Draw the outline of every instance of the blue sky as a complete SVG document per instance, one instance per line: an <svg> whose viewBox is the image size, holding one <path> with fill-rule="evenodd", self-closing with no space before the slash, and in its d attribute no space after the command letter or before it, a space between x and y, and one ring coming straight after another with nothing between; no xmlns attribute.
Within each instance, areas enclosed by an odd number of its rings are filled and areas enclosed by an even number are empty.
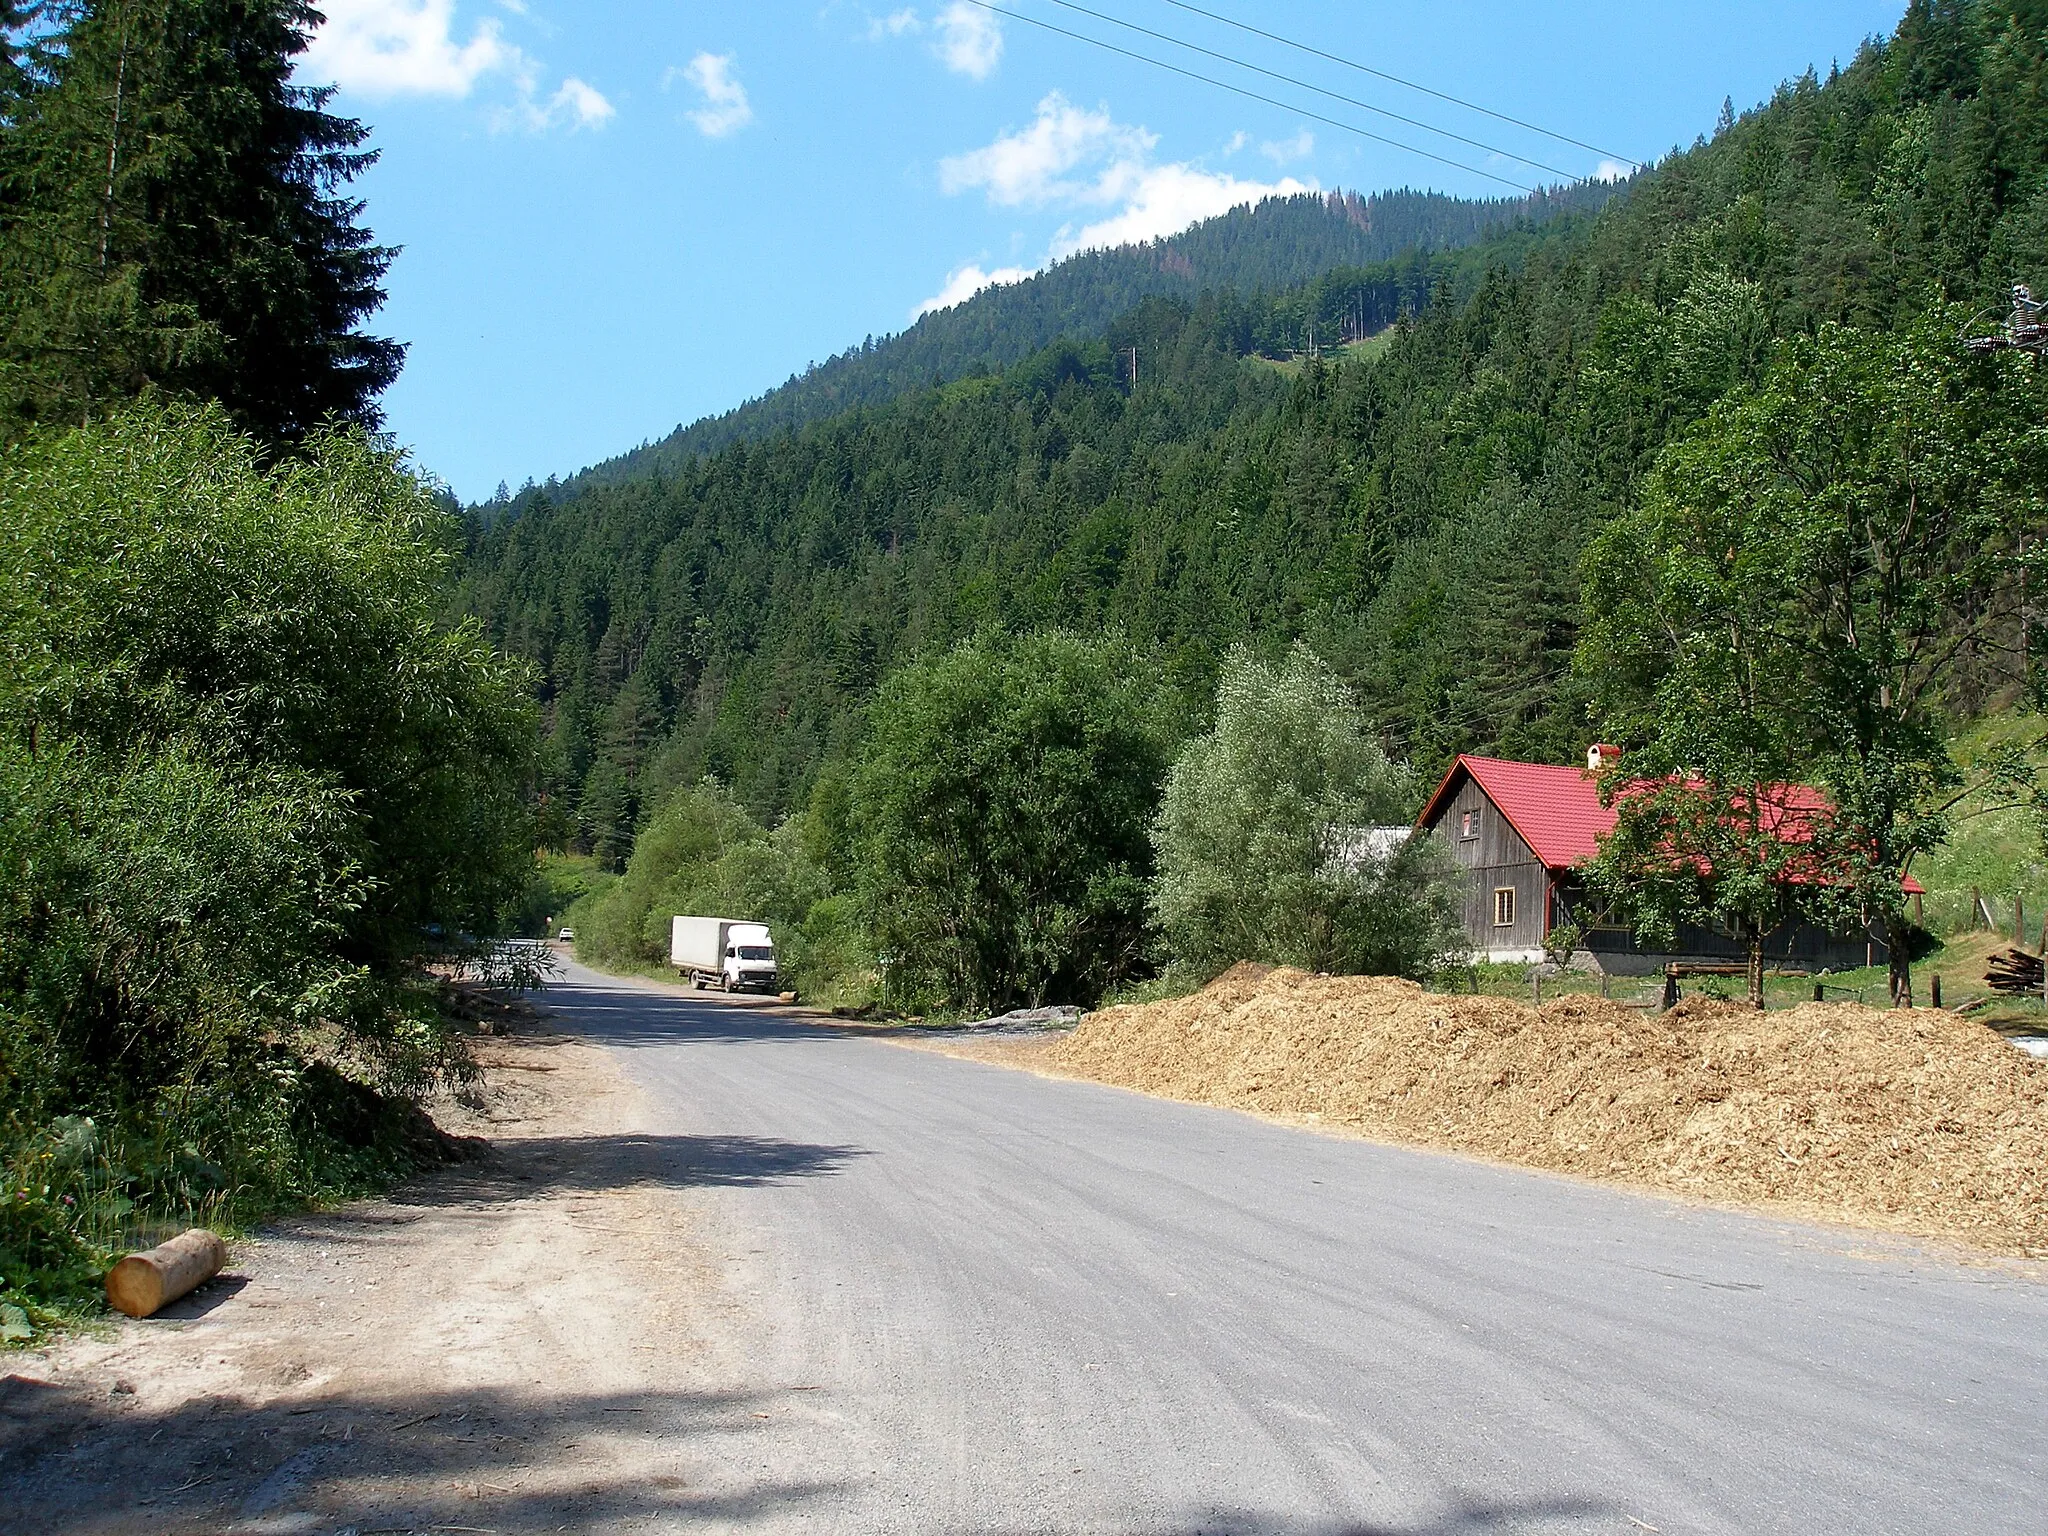
<svg viewBox="0 0 2048 1536"><path fill-rule="evenodd" d="M1511 157L1597 175L1604 157L1253 37L1159 0L1071 1L1485 144L1479 149L1116 28L1047 0L1003 0L1005 15L966 0L751 0L746 5L643 0L323 0L328 19L300 78L340 84L336 108L369 122L383 160L359 185L376 235L402 247L376 329L411 343L406 372L386 398L390 430L465 499L579 468L754 395L864 337L900 330L921 307L1033 270L1073 248L1165 233L1269 189L1425 186L1470 196L1507 191L1497 180L1556 179ZM1434 5L1200 0L1200 6L1625 156L1648 160L1709 130L1724 95L1745 107L1812 63L1822 71L1895 23L1903 0L1714 0L1655 6L1639 0L1438 0ZM1110 40L1287 103L1268 106L1033 27L1027 17ZM1435 151L1457 167L1355 136L1318 115Z"/></svg>

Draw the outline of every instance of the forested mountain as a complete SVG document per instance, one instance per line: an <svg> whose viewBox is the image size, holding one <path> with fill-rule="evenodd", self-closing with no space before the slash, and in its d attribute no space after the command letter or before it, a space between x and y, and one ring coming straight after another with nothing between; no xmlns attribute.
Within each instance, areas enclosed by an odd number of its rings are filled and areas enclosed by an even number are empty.
<svg viewBox="0 0 2048 1536"><path fill-rule="evenodd" d="M1087 341L1061 341L1006 369L693 458L666 458L568 498L535 491L473 520L465 600L503 642L541 665L551 725L552 785L561 828L616 860L646 808L672 785L715 771L764 813L787 807L854 738L876 678L906 657L984 626L1119 627L1160 656L1188 699L1203 698L1228 644L1305 636L1336 661L1373 710L1390 747L1427 765L1468 747L1564 759L1590 724L1568 661L1579 630L1579 554L1594 530L1630 502L1657 451L1731 388L1756 378L1783 340L1829 321L1888 328L1946 298L1984 304L2048 267L2048 11L2042 0L1916 0L1894 35L1824 82L1809 73L1693 150L1670 157L1598 214L1498 236L1468 250L1328 274L1294 291L1147 298ZM1329 323L1363 302L1388 319L1418 299L1420 312L1356 355L1280 369L1252 354L1293 337L1311 307ZM1134 343L1158 363L1130 390L1114 355Z"/></svg>
<svg viewBox="0 0 2048 1536"><path fill-rule="evenodd" d="M684 461L735 442L801 427L858 405L874 405L911 391L1002 369L1064 337L1089 338L1148 296L1194 296L1213 289L1252 293L1289 289L1333 268L1369 264L1412 251L1447 251L1470 245L1503 228L1542 223L1562 213L1598 210L1617 190L1613 183L1592 182L1516 198L1469 200L1407 189L1366 197L1340 193L1279 197L1238 209L1151 244L1080 253L1023 282L984 291L972 301L924 315L901 334L865 341L723 415L680 427L668 437L585 471L570 486L613 480Z"/></svg>

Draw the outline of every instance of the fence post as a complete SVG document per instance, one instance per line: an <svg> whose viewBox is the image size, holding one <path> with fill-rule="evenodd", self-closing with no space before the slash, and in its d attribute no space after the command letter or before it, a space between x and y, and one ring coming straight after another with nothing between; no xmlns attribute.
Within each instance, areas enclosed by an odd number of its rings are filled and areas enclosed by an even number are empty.
<svg viewBox="0 0 2048 1536"><path fill-rule="evenodd" d="M1679 984L1675 966L1666 966L1662 1008L1667 1011L1676 1006L1679 999Z"/></svg>
<svg viewBox="0 0 2048 1536"><path fill-rule="evenodd" d="M1822 981L1816 980L1813 986L1813 1002L1822 1004L1825 1000L1825 986Z"/></svg>
<svg viewBox="0 0 2048 1536"><path fill-rule="evenodd" d="M1931 977L1931 1004L1934 1009L1939 1010L1943 1008L1942 978L1938 973Z"/></svg>

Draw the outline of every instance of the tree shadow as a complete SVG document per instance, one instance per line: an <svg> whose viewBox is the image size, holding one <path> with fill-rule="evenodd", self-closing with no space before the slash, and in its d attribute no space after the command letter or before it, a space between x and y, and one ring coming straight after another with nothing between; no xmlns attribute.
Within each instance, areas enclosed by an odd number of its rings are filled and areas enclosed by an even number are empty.
<svg viewBox="0 0 2048 1536"><path fill-rule="evenodd" d="M675 994L586 985L565 984L550 988L538 1001L560 1029L600 1044L628 1047L677 1043L794 1043L875 1033L873 1026L846 1026L780 1012L773 1003L739 1003Z"/></svg>
<svg viewBox="0 0 2048 1536"><path fill-rule="evenodd" d="M0 1526L13 1531L213 1533L322 1536L351 1526L361 1531L616 1529L656 1518L759 1522L836 1495L839 1483L758 1472L770 1457L759 1441L791 1403L788 1392L656 1392L579 1397L480 1390L365 1400L336 1394L262 1403L231 1396L194 1398L162 1412L47 1385L28 1393L9 1384L0 1393Z"/></svg>
<svg viewBox="0 0 2048 1536"><path fill-rule="evenodd" d="M389 1199L396 1206L459 1206L531 1198L539 1194L646 1188L764 1187L837 1173L850 1161L870 1154L861 1147L812 1144L745 1135L644 1135L625 1134L526 1138L495 1144L475 1161L435 1171L432 1177L397 1190Z"/></svg>

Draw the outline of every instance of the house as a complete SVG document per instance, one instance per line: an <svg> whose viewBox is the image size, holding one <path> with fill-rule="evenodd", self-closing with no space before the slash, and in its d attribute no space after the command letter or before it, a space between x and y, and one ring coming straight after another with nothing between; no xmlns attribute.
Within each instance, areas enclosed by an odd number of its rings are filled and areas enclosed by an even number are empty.
<svg viewBox="0 0 2048 1536"><path fill-rule="evenodd" d="M1574 963L1617 974L1648 974L1671 962L1741 962L1747 955L1739 941L1707 929L1680 926L1670 950L1645 951L1626 926L1618 925L1589 897L1581 870L1617 817L1599 799L1595 775L1619 756L1613 747L1595 746L1585 768L1525 763L1466 755L1458 757L1420 815L1416 828L1442 836L1466 874L1462 924L1478 955L1497 962L1528 962L1542 959L1552 930L1570 924L1582 932ZM1801 970L1840 970L1885 963L1889 950L1875 927L1840 934L1804 920L1774 931L1766 947L1767 964ZM1906 888L1917 895L1920 886L1908 879Z"/></svg>

